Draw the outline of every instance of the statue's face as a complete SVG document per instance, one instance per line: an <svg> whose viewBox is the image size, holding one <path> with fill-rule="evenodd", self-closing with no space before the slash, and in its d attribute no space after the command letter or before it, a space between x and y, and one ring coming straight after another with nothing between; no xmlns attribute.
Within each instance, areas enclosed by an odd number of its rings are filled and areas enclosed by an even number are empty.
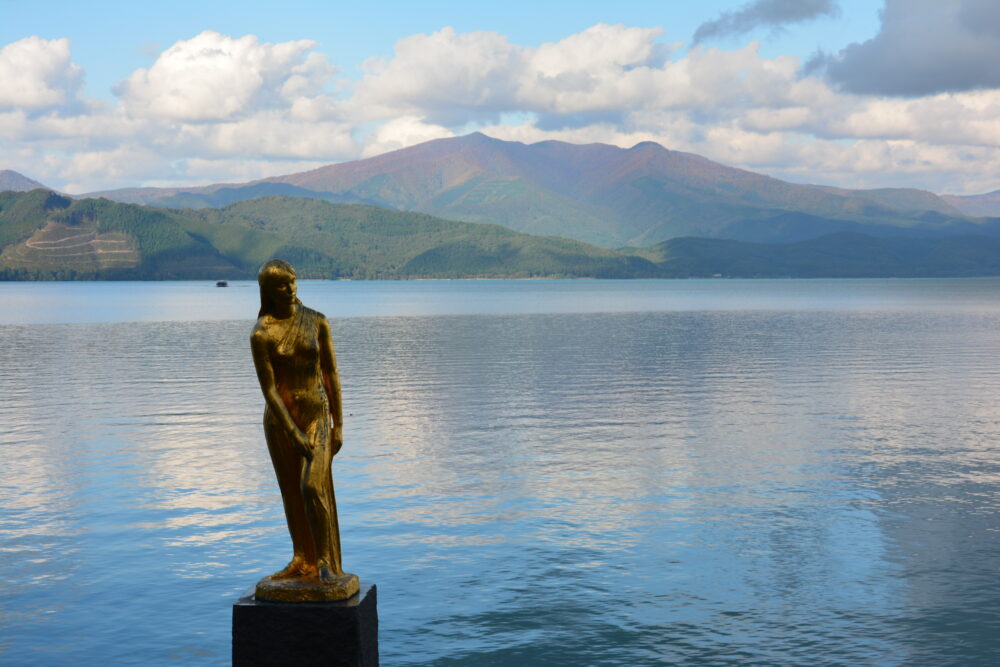
<svg viewBox="0 0 1000 667"><path fill-rule="evenodd" d="M276 305L285 306L291 305L295 301L296 295L296 281L294 275L283 273L278 273L271 278L268 282L268 291L272 300Z"/></svg>

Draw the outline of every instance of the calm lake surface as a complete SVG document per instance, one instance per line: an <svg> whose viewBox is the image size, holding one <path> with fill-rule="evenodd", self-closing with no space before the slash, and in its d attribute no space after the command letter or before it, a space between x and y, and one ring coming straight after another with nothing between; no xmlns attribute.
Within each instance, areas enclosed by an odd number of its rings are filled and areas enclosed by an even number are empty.
<svg viewBox="0 0 1000 667"><path fill-rule="evenodd" d="M1000 280L989 280L301 282L300 298L331 318L344 389L346 446L333 465L347 569L378 585L381 653L384 665L643 665L680 664L995 665L1000 633ZM232 603L256 581L287 563L291 548L260 424L263 405L247 345L258 302L256 284L172 283L0 283L0 664L228 664Z"/></svg>

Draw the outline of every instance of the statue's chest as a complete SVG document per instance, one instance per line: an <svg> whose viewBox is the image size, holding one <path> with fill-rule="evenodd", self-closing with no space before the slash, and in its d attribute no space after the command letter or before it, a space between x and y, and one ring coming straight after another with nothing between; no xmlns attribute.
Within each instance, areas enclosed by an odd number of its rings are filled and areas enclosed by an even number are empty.
<svg viewBox="0 0 1000 667"><path fill-rule="evenodd" d="M275 341L272 351L275 357L290 363L308 363L315 362L319 356L319 349L318 340L314 332L306 330L306 328L290 328L289 330L274 332L278 334L273 337Z"/></svg>

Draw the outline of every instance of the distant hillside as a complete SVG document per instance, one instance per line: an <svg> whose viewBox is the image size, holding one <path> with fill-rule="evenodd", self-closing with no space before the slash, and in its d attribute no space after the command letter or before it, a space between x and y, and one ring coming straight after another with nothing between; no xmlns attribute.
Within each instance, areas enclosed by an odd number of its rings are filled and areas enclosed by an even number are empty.
<svg viewBox="0 0 1000 667"><path fill-rule="evenodd" d="M655 269L646 261L577 241L517 233L497 225L485 225L447 221L424 214L395 211L364 205L347 205L277 196L233 204L221 209L203 209L193 214L203 225L197 230L228 255L245 257L248 267L255 268L272 256L282 256L309 274L326 277L524 277L547 276L582 277L630 277L655 274ZM254 239L268 238L271 242L251 247L246 240L251 232Z"/></svg>
<svg viewBox="0 0 1000 667"><path fill-rule="evenodd" d="M171 212L94 199L73 200L45 190L34 190L26 193L0 192L0 277L12 279L143 278L178 279L230 274L239 268L224 257L210 244L185 230L184 218Z"/></svg>
<svg viewBox="0 0 1000 667"><path fill-rule="evenodd" d="M955 195L940 195L942 199L959 210L965 215L981 217L1000 217L1000 189L986 194L965 196Z"/></svg>
<svg viewBox="0 0 1000 667"><path fill-rule="evenodd" d="M334 202L374 204L355 196L313 191L282 183L257 182L247 185L220 184L195 188L128 188L91 193L82 197L87 198L106 198L116 202L146 205L155 205L160 207L197 209L211 207L221 207L234 203L272 195L279 195L317 199Z"/></svg>
<svg viewBox="0 0 1000 667"><path fill-rule="evenodd" d="M749 171L728 167L693 154L670 150L648 141L628 149L602 144L576 145L552 140L529 145L499 140L476 133L466 136L432 141L374 157L246 184L170 190L138 189L97 193L114 199L161 205L200 207L222 205L267 194L284 194L340 201L362 202L399 210L423 212L447 219L498 224L521 232L572 238L607 247L642 246L680 236L731 238L732 228L750 221L768 221L792 213L820 220L927 230L944 229L966 219L956 207L930 192L912 189L849 190L822 186L793 184ZM264 186L294 188L286 191L262 191Z"/></svg>
<svg viewBox="0 0 1000 667"><path fill-rule="evenodd" d="M792 243L767 243L687 237L673 239L645 248L611 250L564 238L531 236L494 225L447 221L424 214L282 196L274 196L201 210L164 209L93 199L73 200L42 189L24 193L0 192L0 279L189 279L252 278L263 261L278 256L293 262L302 277L327 278L593 277L598 278L779 277L1000 276L1000 228L991 227L996 236L945 236L918 239L884 231L884 236L865 235L849 229ZM791 215L784 223L790 230L816 222ZM751 225L743 226L747 236L762 235Z"/></svg>
<svg viewBox="0 0 1000 667"><path fill-rule="evenodd" d="M38 188L45 188L45 186L17 172L10 170L0 170L0 192L5 191L28 191Z"/></svg>
<svg viewBox="0 0 1000 667"><path fill-rule="evenodd" d="M719 236L726 239L764 243L790 243L812 239L839 232L850 232L876 237L938 238L963 235L971 235L1000 237L1000 218L971 220L967 219L957 220L932 211L926 211L914 216L914 223L909 226L870 223L824 218L796 212L783 212L768 218L754 218L739 220L727 225Z"/></svg>
<svg viewBox="0 0 1000 667"><path fill-rule="evenodd" d="M665 277L706 277L713 276L759 278L959 277L1000 276L1000 237L960 236L931 239L909 238L878 238L850 232L841 232L819 238L788 244L760 244L718 239L688 238L671 239L638 253L658 266Z"/></svg>
<svg viewBox="0 0 1000 667"><path fill-rule="evenodd" d="M224 208L195 211L152 208L97 199L71 200L42 189L26 193L0 192L0 277L10 279L176 279L252 278L263 261L278 256L291 261L303 277L395 278L400 277L654 277L657 271L650 261L572 240L529 236L497 226L448 221L421 214L279 196L238 203Z"/></svg>

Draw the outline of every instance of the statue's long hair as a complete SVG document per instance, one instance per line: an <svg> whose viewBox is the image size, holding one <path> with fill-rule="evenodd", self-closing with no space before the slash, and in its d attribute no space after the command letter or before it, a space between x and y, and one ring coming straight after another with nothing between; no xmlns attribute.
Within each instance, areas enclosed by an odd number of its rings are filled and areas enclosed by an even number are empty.
<svg viewBox="0 0 1000 667"><path fill-rule="evenodd" d="M296 274L294 268L287 261L280 259L272 259L263 265L259 271L258 278L261 305L259 310L258 317L274 313L274 304L268 293L271 283L276 279L280 277L288 277L295 278ZM295 303L301 306L301 302L296 295Z"/></svg>

